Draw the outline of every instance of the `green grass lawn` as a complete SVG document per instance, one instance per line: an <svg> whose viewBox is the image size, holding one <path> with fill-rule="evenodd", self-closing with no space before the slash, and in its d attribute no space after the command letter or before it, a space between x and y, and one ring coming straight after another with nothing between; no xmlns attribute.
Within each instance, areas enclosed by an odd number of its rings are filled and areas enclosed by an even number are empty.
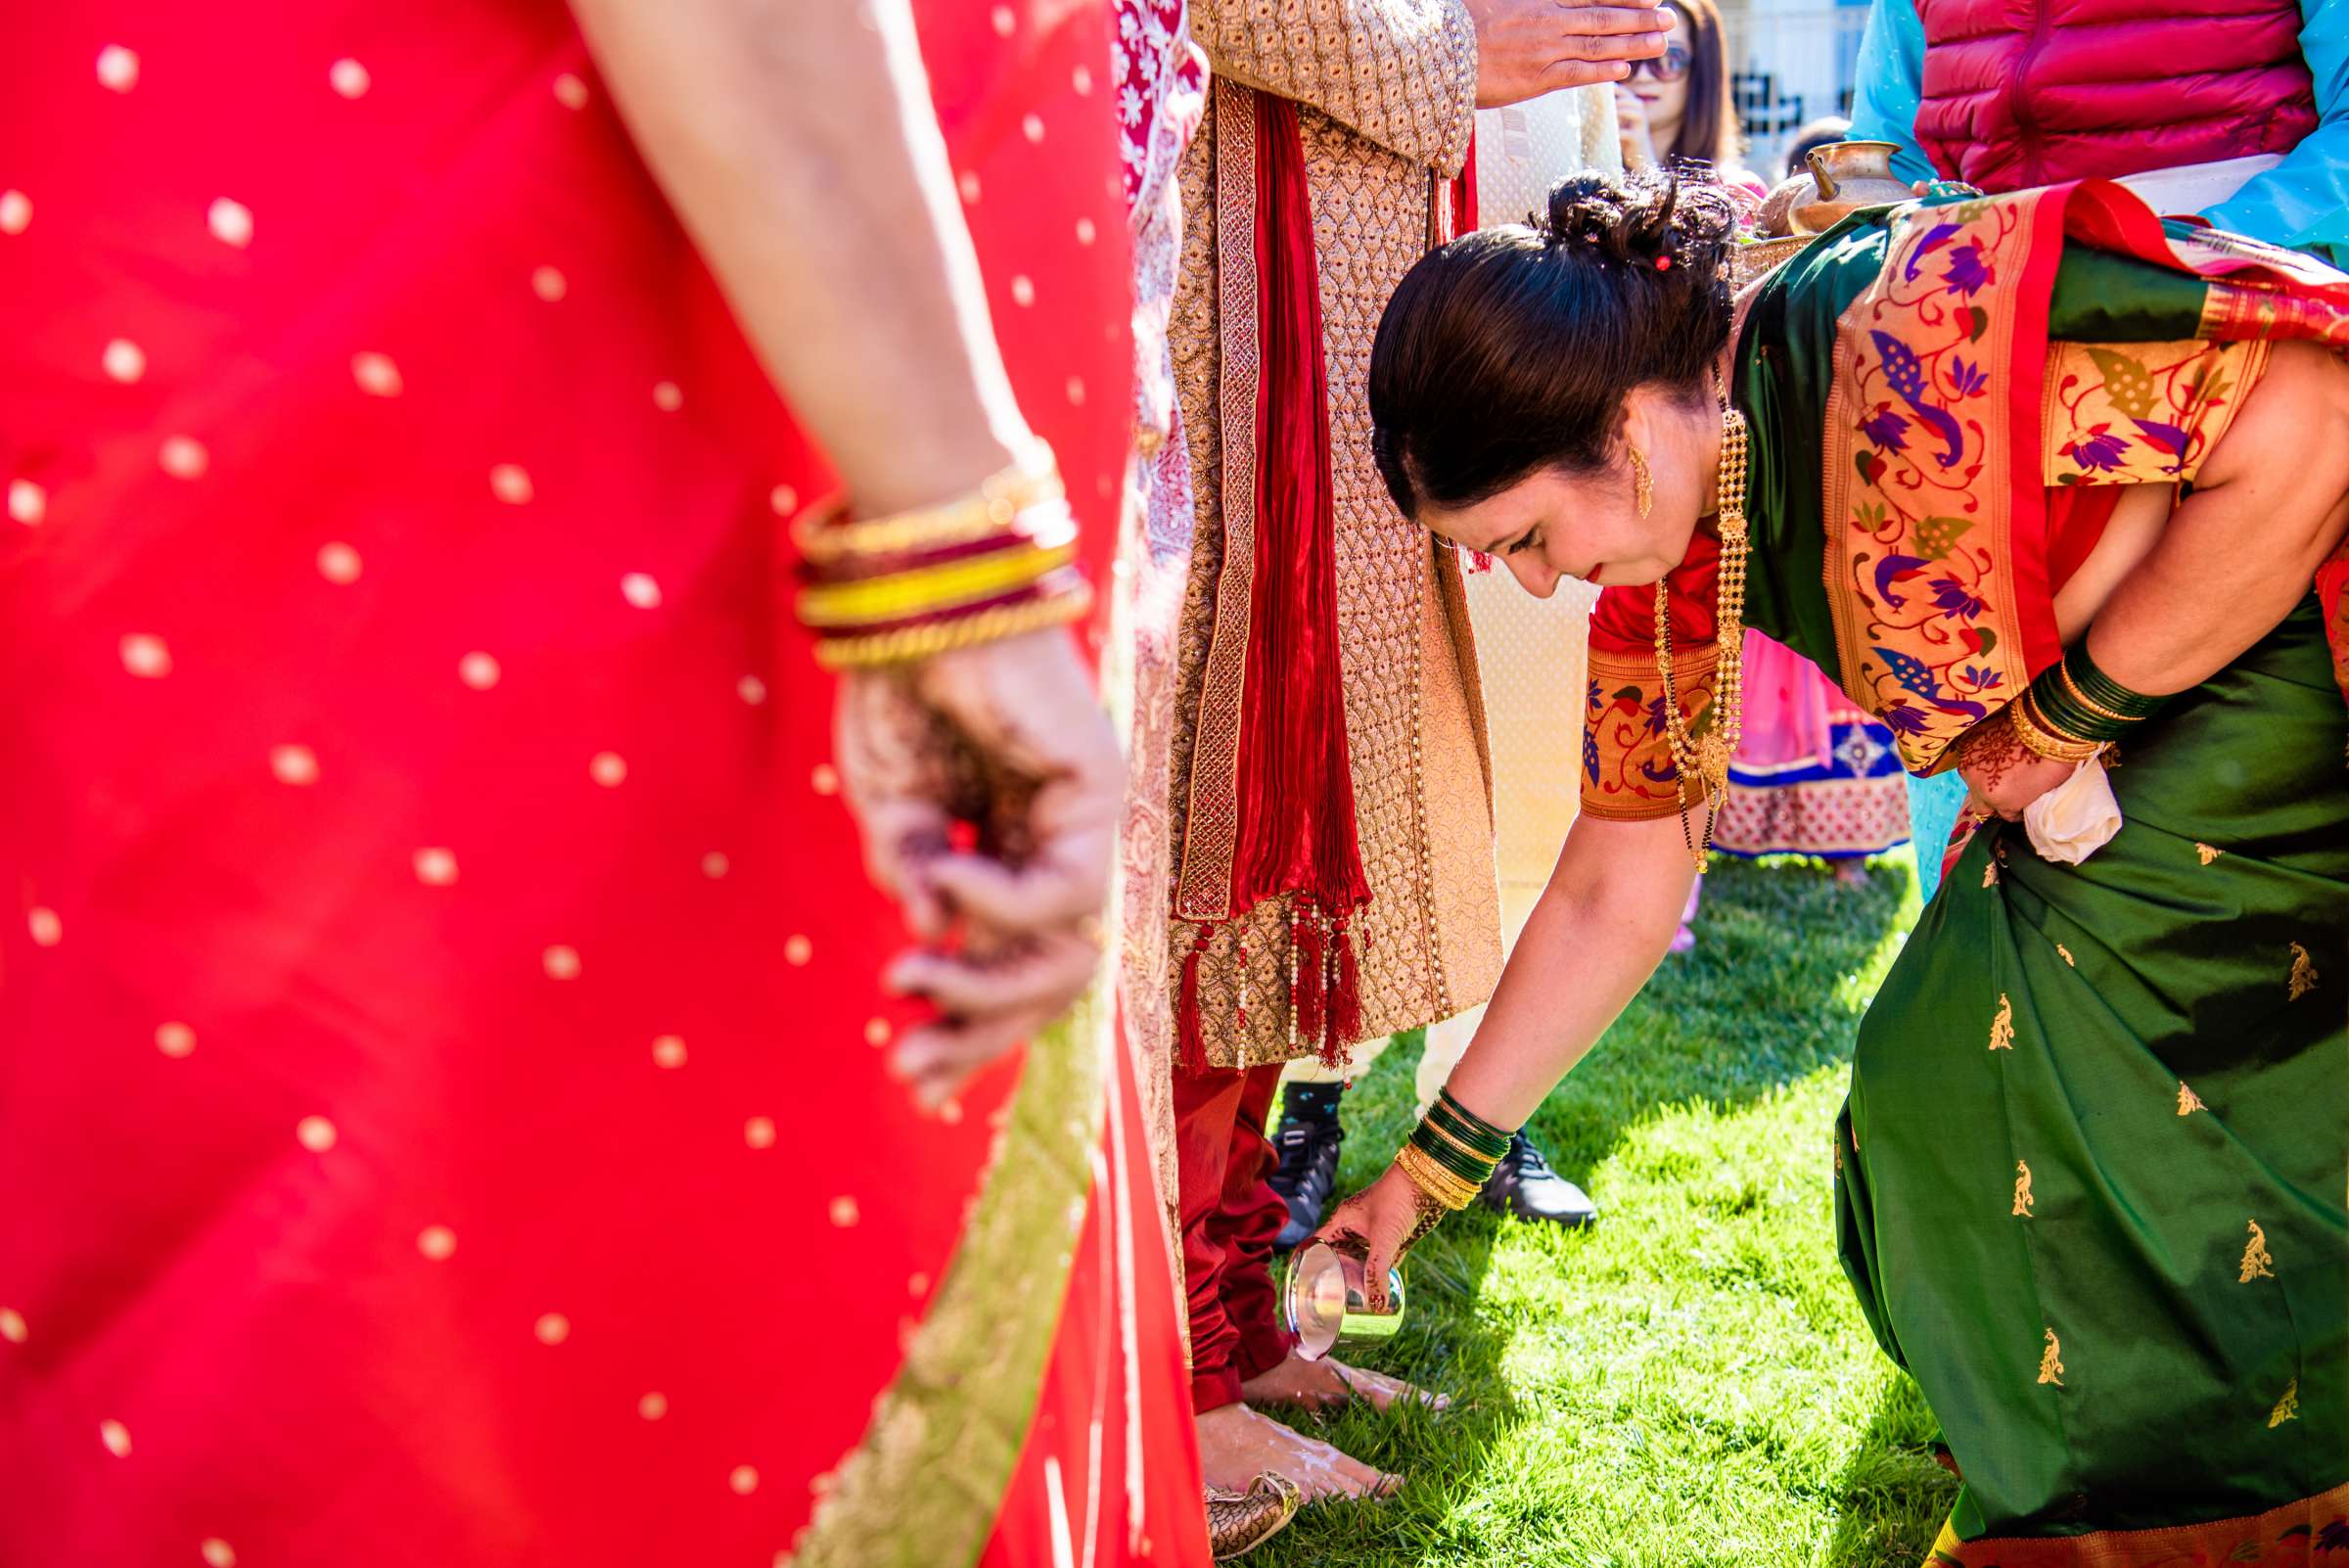
<svg viewBox="0 0 2349 1568"><path fill-rule="evenodd" d="M1443 1416L1348 1414L1310 1429L1408 1479L1402 1496L1383 1504L1315 1506L1248 1561L1253 1565L1571 1565L1575 1568L1917 1568L1956 1489L1928 1451L1935 1427L1915 1388L1881 1356L1860 1316L1834 1256L1830 1141L1857 1023L1916 910L1908 864L1892 861L1860 888L1840 886L1817 866L1728 864L1708 878L1697 952L1673 958L1534 1121L1540 1143L1602 1207L1601 1222L1583 1233L1501 1220L1476 1208L1453 1218L1416 1250L1405 1268L1410 1322L1363 1361L1454 1393L1463 1407ZM1409 1128L1417 1040L1405 1038L1348 1095L1342 1191L1372 1177Z"/></svg>

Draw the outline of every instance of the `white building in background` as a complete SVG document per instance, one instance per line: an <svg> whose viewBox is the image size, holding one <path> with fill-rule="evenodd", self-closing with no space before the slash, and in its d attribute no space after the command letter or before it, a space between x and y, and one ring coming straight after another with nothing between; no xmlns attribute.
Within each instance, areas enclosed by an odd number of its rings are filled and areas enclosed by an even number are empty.
<svg viewBox="0 0 2349 1568"><path fill-rule="evenodd" d="M1785 173L1785 151L1800 125L1822 115L1850 115L1857 56L1868 10L1866 0L1822 5L1819 0L1727 0L1723 5L1730 58L1732 95L1747 132L1749 167L1772 184Z"/></svg>

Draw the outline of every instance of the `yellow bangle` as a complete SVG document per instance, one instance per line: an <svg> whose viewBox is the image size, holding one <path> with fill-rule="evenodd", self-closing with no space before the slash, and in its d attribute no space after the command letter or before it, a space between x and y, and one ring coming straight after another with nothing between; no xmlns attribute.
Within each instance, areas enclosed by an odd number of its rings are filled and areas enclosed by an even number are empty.
<svg viewBox="0 0 2349 1568"><path fill-rule="evenodd" d="M1090 589L1080 580L1068 589L1040 598L882 633L827 638L818 642L815 651L818 663L830 669L875 667L931 658L955 649L975 645L1076 620L1090 607Z"/></svg>
<svg viewBox="0 0 2349 1568"><path fill-rule="evenodd" d="M2060 762L2078 762L2096 756L2103 749L2102 743L2069 735L2045 720L2027 687L2006 709L2010 726L2025 748L2045 760Z"/></svg>
<svg viewBox="0 0 2349 1568"><path fill-rule="evenodd" d="M1063 487L1049 447L1038 441L1019 461L982 483L976 492L942 505L870 520L841 523L837 506L810 512L794 525L794 536L804 560L817 567L851 559L940 548L1008 531L1021 513L1063 497Z"/></svg>
<svg viewBox="0 0 2349 1568"><path fill-rule="evenodd" d="M1019 545L965 560L847 582L811 586L801 593L797 613L804 623L819 629L893 622L948 610L1000 595L1034 582L1072 562L1077 549L1073 541L1051 545Z"/></svg>
<svg viewBox="0 0 2349 1568"><path fill-rule="evenodd" d="M1419 1149L1407 1143L1397 1152L1394 1163L1428 1197L1448 1210L1455 1212L1467 1207L1477 1197L1477 1189L1439 1166Z"/></svg>

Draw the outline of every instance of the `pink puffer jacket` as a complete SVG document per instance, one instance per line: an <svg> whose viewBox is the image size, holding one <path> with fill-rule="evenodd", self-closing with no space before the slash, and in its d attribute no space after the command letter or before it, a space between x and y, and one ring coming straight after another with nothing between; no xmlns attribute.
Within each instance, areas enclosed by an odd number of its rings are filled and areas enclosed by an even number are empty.
<svg viewBox="0 0 2349 1568"><path fill-rule="evenodd" d="M2298 0L1917 0L1926 42L1915 130L1920 147L1944 174L1997 192L2075 178L2128 173L2260 153L2286 153L2317 124L2310 74L2297 42L2303 19Z"/></svg>

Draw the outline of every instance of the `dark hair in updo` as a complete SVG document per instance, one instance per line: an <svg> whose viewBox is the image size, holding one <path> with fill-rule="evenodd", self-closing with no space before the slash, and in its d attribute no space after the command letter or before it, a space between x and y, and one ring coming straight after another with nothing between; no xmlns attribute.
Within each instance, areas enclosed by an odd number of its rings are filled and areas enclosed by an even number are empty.
<svg viewBox="0 0 2349 1568"><path fill-rule="evenodd" d="M1428 502L1449 508L1475 504L1546 466L1586 472L1610 466L1628 390L1651 382L1692 398L1704 396L1708 369L1731 329L1727 259L1736 209L1722 186L1699 174L1645 171L1624 180L1597 174L1566 179L1551 192L1546 218L1467 235L1426 255L1405 275L1386 308L1374 345L1368 388L1375 456L1388 488L1406 518Z"/></svg>

